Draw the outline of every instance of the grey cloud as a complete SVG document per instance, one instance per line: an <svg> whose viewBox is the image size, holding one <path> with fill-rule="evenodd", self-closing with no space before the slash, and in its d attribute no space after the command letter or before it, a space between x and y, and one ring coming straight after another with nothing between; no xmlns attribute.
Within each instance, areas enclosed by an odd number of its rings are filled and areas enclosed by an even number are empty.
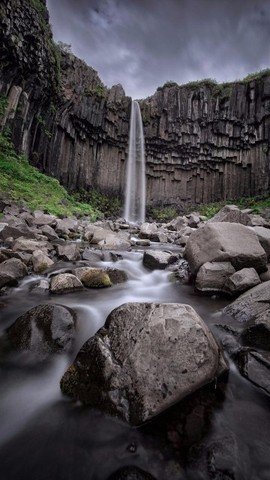
<svg viewBox="0 0 270 480"><path fill-rule="evenodd" d="M127 93L137 99L150 94L167 80L174 80L179 83L207 77L215 78L219 81L240 78L248 73L270 66L270 2L262 0L87 0L59 0L47 0L55 39L71 43L73 52L98 71L103 82L109 86L116 83L122 83Z"/></svg>

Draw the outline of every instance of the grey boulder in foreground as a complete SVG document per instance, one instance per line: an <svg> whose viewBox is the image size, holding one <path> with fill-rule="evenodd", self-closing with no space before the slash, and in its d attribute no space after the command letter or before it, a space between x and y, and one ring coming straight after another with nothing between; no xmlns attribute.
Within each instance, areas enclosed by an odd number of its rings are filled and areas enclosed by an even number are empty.
<svg viewBox="0 0 270 480"><path fill-rule="evenodd" d="M228 368L217 343L206 325L192 307L183 304L169 303L163 304L141 303L127 303L113 310L107 319L104 327L85 343L74 362L63 376L61 382L62 391L73 398L117 416L133 425L140 425L206 384L211 382Z"/></svg>

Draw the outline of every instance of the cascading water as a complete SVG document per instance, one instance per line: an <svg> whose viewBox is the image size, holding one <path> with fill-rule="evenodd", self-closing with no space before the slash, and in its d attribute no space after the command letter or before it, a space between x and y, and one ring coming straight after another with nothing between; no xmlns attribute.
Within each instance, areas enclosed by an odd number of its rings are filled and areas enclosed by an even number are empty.
<svg viewBox="0 0 270 480"><path fill-rule="evenodd" d="M144 137L142 119L139 105L137 101L132 101L130 124L128 162L127 167L126 186L125 199L124 216L127 221L136 223L139 222L144 222L145 218L145 193L146 195L145 163Z"/></svg>

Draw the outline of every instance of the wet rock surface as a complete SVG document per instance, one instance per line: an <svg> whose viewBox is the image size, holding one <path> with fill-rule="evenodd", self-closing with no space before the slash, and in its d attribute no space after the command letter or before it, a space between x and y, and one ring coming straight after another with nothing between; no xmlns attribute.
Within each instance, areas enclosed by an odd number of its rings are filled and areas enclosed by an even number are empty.
<svg viewBox="0 0 270 480"><path fill-rule="evenodd" d="M0 265L0 288L7 286L15 286L18 284L18 280L22 278L27 275L28 271L26 265L19 259L13 258L3 261Z"/></svg>
<svg viewBox="0 0 270 480"><path fill-rule="evenodd" d="M65 374L61 381L62 391L74 398L117 416L134 425L140 425L212 380L228 369L218 346L203 321L190 306L178 304L136 304L129 303L117 308L108 317L104 327L82 347L74 363Z"/></svg>
<svg viewBox="0 0 270 480"><path fill-rule="evenodd" d="M157 269L164 269L171 264L177 261L177 255L170 253L172 252L161 251L149 250L144 252L143 260L143 264L148 268L152 270Z"/></svg>
<svg viewBox="0 0 270 480"><path fill-rule="evenodd" d="M48 305L44 304L36 307L28 311L17 319L14 324L9 327L6 332L6 337L12 348L17 349L31 355L31 357L37 360L43 360L52 354L70 351L73 346L75 335L75 321L76 317L73 311L61 305Z"/></svg>
<svg viewBox="0 0 270 480"><path fill-rule="evenodd" d="M232 303L227 306L224 310L224 314L232 316L237 320L241 322L246 322L255 319L259 315L268 311L270 307L270 280L263 283L254 287L243 294L237 299Z"/></svg>

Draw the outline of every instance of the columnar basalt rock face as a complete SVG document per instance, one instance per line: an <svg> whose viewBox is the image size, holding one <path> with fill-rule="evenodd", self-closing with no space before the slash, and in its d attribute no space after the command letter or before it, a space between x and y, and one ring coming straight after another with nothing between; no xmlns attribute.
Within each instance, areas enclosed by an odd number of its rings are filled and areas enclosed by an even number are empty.
<svg viewBox="0 0 270 480"><path fill-rule="evenodd" d="M21 0L5 0L1 6L0 25L1 36L0 41L0 56L3 67L0 73L0 94L9 97L6 112L0 122L0 127L9 127L17 150L25 152L29 157L31 162L41 170L56 177L71 190L95 188L107 193L121 194L124 188L125 166L127 151L129 120L131 99L127 97L121 85L116 85L109 89L104 86L98 76L97 72L75 56L62 51L53 44L45 2L41 0L31 1L27 5Z"/></svg>
<svg viewBox="0 0 270 480"><path fill-rule="evenodd" d="M204 84L180 86L175 85L162 87L151 97L141 102L142 113L145 125L148 183L148 203L153 203L158 199L165 203L200 203L223 199L265 193L269 187L270 117L270 77L266 76L248 83L240 82L223 87L210 82Z"/></svg>
<svg viewBox="0 0 270 480"><path fill-rule="evenodd" d="M0 121L0 127L9 126L17 149L26 153L33 164L43 171L56 177L71 190L92 188L111 194L123 196L128 149L128 137L131 103L120 84L107 89L100 80L96 71L77 58L56 48L52 41L45 1L2 0L0 8L0 94L8 96L8 104L5 115ZM270 74L249 82L239 82L222 87L210 82L180 86L173 84L158 89L154 95L140 102L144 125L146 153L147 191L147 204L176 205L180 206L269 192L270 112Z"/></svg>

